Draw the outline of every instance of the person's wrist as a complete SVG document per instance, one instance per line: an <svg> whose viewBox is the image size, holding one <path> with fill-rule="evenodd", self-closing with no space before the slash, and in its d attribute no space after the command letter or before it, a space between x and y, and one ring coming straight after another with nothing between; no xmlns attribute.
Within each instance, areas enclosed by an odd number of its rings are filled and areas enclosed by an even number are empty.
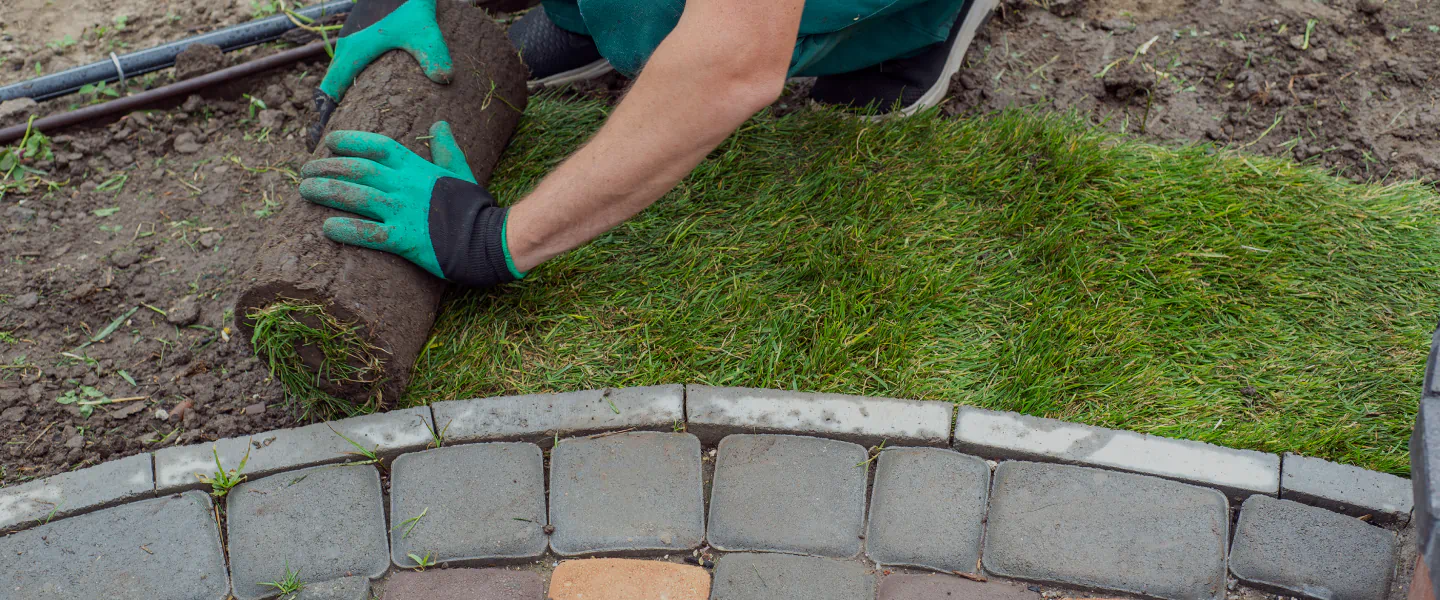
<svg viewBox="0 0 1440 600"><path fill-rule="evenodd" d="M528 269L522 271L516 264L513 256L509 239L509 212L507 211L506 220L502 223L501 232L501 244L506 266L512 276L517 280L523 279L528 273Z"/></svg>

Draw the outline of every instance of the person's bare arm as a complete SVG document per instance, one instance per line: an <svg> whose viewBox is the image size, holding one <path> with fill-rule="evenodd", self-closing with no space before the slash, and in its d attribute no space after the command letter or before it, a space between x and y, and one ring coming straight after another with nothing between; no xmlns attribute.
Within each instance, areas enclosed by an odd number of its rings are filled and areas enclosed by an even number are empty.
<svg viewBox="0 0 1440 600"><path fill-rule="evenodd" d="M748 118L776 100L783 89L803 8L803 0L689 0L675 29L659 45L632 86L598 133L582 148L540 182L535 190L509 210L506 237L515 267L524 272L557 255L580 246L636 214L663 196Z"/></svg>

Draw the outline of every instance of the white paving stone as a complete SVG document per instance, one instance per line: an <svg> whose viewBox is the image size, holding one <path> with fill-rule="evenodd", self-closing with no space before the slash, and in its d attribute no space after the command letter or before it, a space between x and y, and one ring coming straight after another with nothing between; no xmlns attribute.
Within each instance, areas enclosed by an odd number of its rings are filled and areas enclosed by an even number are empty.
<svg viewBox="0 0 1440 600"><path fill-rule="evenodd" d="M430 431L430 410L424 406L287 429L271 431L240 438L228 438L212 443L162 449L155 453L156 491L161 494L204 487L196 475L213 473L216 469L212 448L218 452L222 467L228 471L237 467L248 451L249 457L242 474L252 479L279 472L310 466L356 460L357 448L345 440L342 435L385 458L391 458L401 453L424 449L434 440Z"/></svg>
<svg viewBox="0 0 1440 600"><path fill-rule="evenodd" d="M1279 490L1280 457L1272 454L1227 448L1199 442L1172 439L1124 431L1112 430L1055 420L961 406L957 415L954 433L954 449L988 458L1021 459L1100 467L1151 475L1216 488L1241 499L1255 493L1276 496Z"/></svg>
<svg viewBox="0 0 1440 600"><path fill-rule="evenodd" d="M647 387L602 389L554 394L540 394L439 402L432 406L437 423L446 433L446 442L459 443L490 441L524 441L550 448L556 435L566 437L626 429L672 431L685 420L683 389L679 384Z"/></svg>
<svg viewBox="0 0 1440 600"><path fill-rule="evenodd" d="M1358 467L1287 453L1283 460L1281 497L1355 516L1372 515L1383 522L1408 522L1415 501L1410 480L1388 474L1371 471Z"/></svg>
<svg viewBox="0 0 1440 600"><path fill-rule="evenodd" d="M729 388L689 385L686 389L687 430L700 438L703 443L713 445L727 435L742 433L807 435L834 438L869 446L885 442L891 446L921 446L944 447L948 442L953 405L945 402L908 400L833 394L822 394L746 388Z"/></svg>
<svg viewBox="0 0 1440 600"><path fill-rule="evenodd" d="M81 514L121 503L154 496L154 486L150 454L146 453L108 462L92 467L61 474L11 487L0 489L0 531L14 530L52 519Z"/></svg>

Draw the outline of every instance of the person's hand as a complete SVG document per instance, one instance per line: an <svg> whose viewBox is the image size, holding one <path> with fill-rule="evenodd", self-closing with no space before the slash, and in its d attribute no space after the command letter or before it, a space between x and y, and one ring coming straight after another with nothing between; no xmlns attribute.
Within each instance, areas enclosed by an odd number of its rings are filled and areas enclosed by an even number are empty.
<svg viewBox="0 0 1440 600"><path fill-rule="evenodd" d="M488 192L478 185L447 123L438 121L430 128L432 164L386 136L360 131L335 131L326 136L324 143L337 157L310 161L301 170L300 194L309 201L359 215L373 220L341 217L327 218L322 232L333 241L394 253L416 264L437 276L470 287L492 286L524 277L514 268L505 239L506 208L498 207Z"/></svg>
<svg viewBox="0 0 1440 600"><path fill-rule="evenodd" d="M331 64L316 93L316 106L320 116L318 124L312 131L312 142L318 138L334 109L358 76L368 65L390 50L404 50L415 58L428 78L438 83L449 83L453 75L453 61L436 19L436 0L359 0L347 17L341 29Z"/></svg>

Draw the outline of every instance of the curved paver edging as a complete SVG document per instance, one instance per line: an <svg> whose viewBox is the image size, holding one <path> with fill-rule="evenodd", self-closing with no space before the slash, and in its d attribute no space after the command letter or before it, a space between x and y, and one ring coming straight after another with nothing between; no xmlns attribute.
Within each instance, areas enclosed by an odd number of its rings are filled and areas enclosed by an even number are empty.
<svg viewBox="0 0 1440 600"><path fill-rule="evenodd" d="M458 401L159 451L0 490L0 530L27 530L0 540L0 590L26 590L18 598L58 598L57 576L68 598L116 579L155 568L151 556L196 557L195 564L220 562L219 574L188 568L162 575L202 599L227 573L214 518L180 520L215 535L166 536L142 527L107 525L163 499L200 498L197 475L213 472L215 456L230 470L248 453L247 480L225 499L230 588L240 600L266 597L288 567L312 582L361 575L374 578L424 561L446 565L492 565L555 557L681 555L706 546L728 553L718 561L791 578L863 566L867 585L830 577L873 595L876 569L896 565L939 571L978 573L1176 600L1210 600L1224 596L1226 575L1297 595L1344 589L1346 600L1382 600L1392 573L1369 566L1342 573L1324 562L1363 556L1366 565L1394 563L1396 535L1340 513L1368 515L1391 528L1408 522L1411 500L1408 480L1294 455L1280 456L933 402L747 389L673 385ZM109 552L56 569L6 568L5 563L60 543L82 548L91 534L141 552ZM714 584L743 590L750 575L721 566ZM354 446L341 435L381 456L381 464L352 466ZM1231 511L1239 512L1240 529L1230 541ZM390 470L388 495L376 467ZM444 447L435 449L435 431L445 431ZM994 475L982 459L1002 460ZM1336 534L1341 527L1370 534Z"/></svg>

